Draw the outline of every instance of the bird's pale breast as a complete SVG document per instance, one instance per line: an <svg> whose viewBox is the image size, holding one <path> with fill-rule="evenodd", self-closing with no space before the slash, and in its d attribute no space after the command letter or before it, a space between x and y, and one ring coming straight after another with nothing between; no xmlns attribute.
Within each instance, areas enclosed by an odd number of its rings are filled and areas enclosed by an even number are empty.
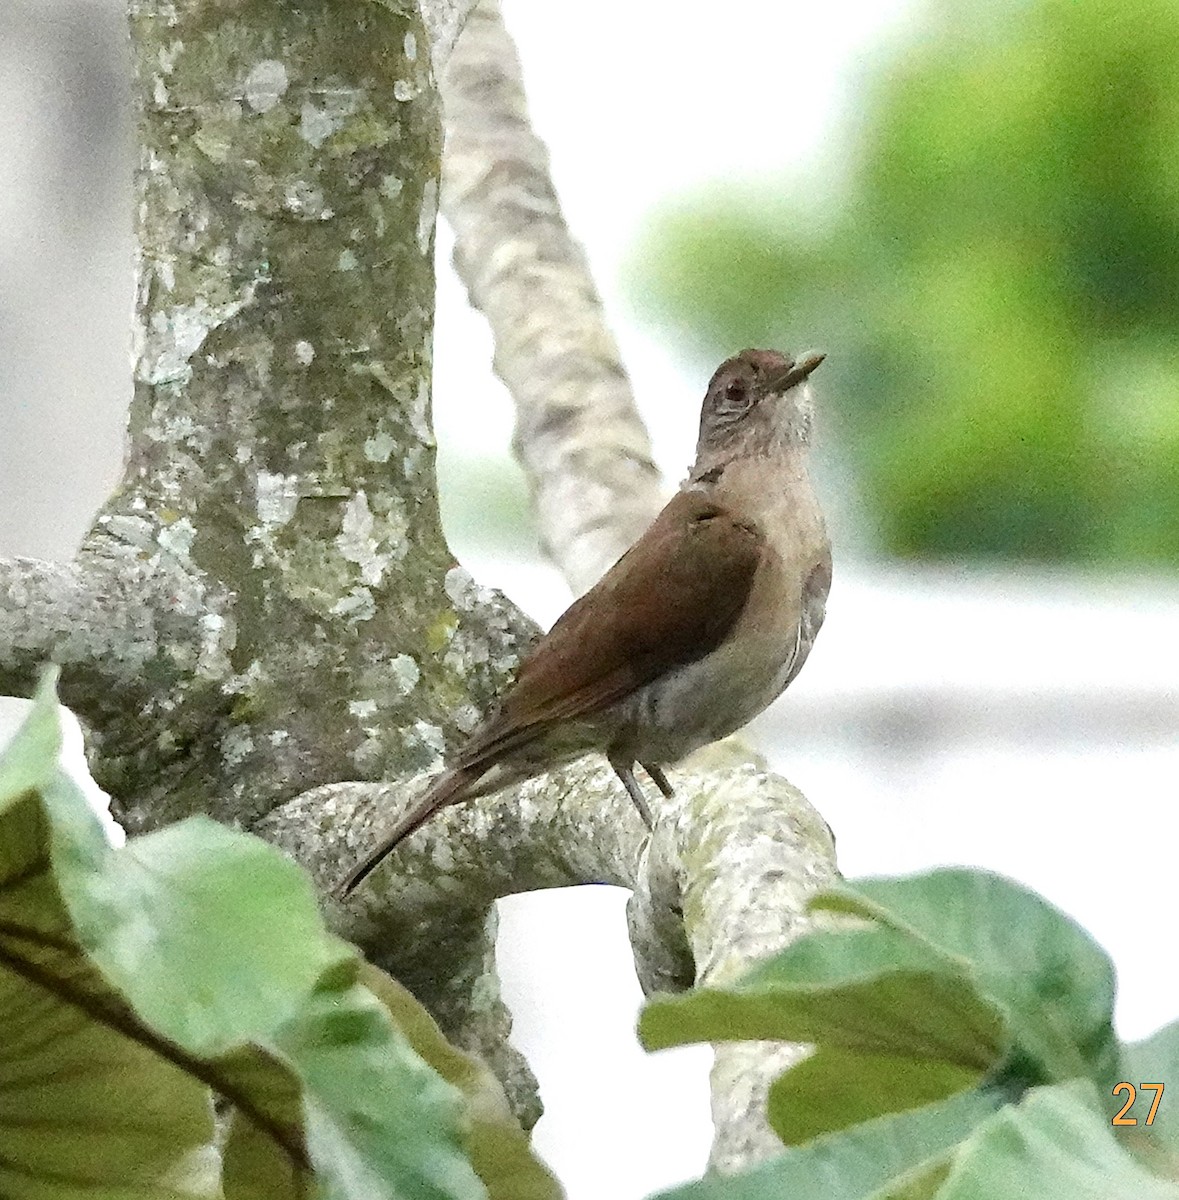
<svg viewBox="0 0 1179 1200"><path fill-rule="evenodd" d="M725 481L737 501L745 500L742 511L757 511L766 547L745 607L732 631L715 650L652 681L616 706L611 717L618 722L620 739L639 761L674 762L701 746L737 731L772 702L801 669L823 619L830 580L830 551L825 529L805 472L801 469L785 478L774 478L775 494L742 496L766 482L755 472Z"/></svg>

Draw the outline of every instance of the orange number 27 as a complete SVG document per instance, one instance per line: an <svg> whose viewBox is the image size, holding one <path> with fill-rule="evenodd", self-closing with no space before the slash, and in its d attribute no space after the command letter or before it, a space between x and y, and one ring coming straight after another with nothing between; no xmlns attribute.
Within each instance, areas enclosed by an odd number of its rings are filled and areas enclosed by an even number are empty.
<svg viewBox="0 0 1179 1200"><path fill-rule="evenodd" d="M1120 1082L1111 1090L1114 1096L1125 1095L1125 1101L1121 1108L1112 1119L1113 1126L1137 1126L1137 1118L1125 1116L1134 1104L1137 1094L1134 1085L1128 1082ZM1140 1083L1140 1089L1154 1092L1154 1096L1147 1116L1144 1123L1148 1126L1153 1124L1164 1088L1164 1083Z"/></svg>

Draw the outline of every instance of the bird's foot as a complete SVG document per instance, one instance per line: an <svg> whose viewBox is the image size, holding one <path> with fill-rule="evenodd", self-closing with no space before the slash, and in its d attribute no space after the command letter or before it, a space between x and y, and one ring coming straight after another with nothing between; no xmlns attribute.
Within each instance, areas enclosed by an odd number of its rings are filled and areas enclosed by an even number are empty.
<svg viewBox="0 0 1179 1200"><path fill-rule="evenodd" d="M643 768L666 799L672 799L674 795L674 790L662 768L658 764L640 763Z"/></svg>
<svg viewBox="0 0 1179 1200"><path fill-rule="evenodd" d="M653 829L653 818L645 797L633 771L633 763L611 760L611 764L634 804L640 816L648 830Z"/></svg>

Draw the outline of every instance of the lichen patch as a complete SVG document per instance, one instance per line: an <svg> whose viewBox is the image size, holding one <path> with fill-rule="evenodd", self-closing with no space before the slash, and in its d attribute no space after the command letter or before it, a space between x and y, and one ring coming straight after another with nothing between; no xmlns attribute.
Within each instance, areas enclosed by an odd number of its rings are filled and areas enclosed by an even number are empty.
<svg viewBox="0 0 1179 1200"><path fill-rule="evenodd" d="M289 78L286 68L282 62L270 59L258 62L246 77L243 88L243 99L256 113L264 113L269 111L281 101L289 88Z"/></svg>

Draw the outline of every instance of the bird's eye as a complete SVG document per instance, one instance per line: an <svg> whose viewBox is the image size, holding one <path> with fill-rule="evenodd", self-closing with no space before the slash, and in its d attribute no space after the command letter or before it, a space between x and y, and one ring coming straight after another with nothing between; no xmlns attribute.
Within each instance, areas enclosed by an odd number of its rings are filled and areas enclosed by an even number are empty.
<svg viewBox="0 0 1179 1200"><path fill-rule="evenodd" d="M726 386L725 393L725 398L729 405L736 406L741 406L746 402L747 394L747 388L745 382L741 380L734 380Z"/></svg>

